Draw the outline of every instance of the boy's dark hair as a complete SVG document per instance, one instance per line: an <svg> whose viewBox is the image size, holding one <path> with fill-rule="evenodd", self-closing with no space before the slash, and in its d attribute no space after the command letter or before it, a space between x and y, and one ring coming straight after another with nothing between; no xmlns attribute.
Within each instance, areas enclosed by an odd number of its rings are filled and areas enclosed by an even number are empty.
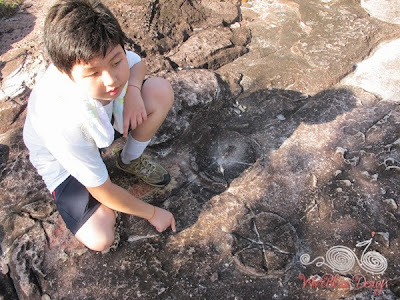
<svg viewBox="0 0 400 300"><path fill-rule="evenodd" d="M100 54L104 57L111 46L124 45L126 38L117 20L110 10L97 0L60 0L50 8L45 21L44 28L44 43L51 60L57 68L70 76L73 66L77 63L87 63L96 56Z"/></svg>

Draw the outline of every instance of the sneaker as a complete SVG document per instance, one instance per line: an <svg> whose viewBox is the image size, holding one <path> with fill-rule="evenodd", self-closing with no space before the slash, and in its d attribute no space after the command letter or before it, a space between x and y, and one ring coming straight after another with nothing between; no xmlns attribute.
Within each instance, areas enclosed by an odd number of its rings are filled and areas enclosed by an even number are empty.
<svg viewBox="0 0 400 300"><path fill-rule="evenodd" d="M124 164L121 159L121 155L122 149L117 154L116 166L120 169L126 172L134 175L139 178L146 183L153 186L159 187L163 187L167 185L171 180L170 175L161 165L152 160L150 156L143 155L136 159L131 161L130 164Z"/></svg>

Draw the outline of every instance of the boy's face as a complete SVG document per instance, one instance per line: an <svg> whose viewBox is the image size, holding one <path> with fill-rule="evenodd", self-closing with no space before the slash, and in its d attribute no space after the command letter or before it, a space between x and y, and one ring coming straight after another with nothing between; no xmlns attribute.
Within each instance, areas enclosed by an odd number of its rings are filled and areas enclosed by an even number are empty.
<svg viewBox="0 0 400 300"><path fill-rule="evenodd" d="M126 55L121 45L118 45L109 49L104 58L102 55L97 56L87 63L81 63L75 64L71 71L71 79L79 85L88 91L90 97L100 100L112 100L120 95L129 77L129 67Z"/></svg>

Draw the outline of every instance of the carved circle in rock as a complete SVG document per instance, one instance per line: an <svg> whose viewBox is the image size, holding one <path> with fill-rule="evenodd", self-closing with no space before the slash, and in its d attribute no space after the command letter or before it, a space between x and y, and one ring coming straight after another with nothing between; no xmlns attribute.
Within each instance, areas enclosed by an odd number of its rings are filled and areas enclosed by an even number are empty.
<svg viewBox="0 0 400 300"><path fill-rule="evenodd" d="M240 271L248 275L256 277L278 277L283 275L286 270L292 266L298 247L298 236L293 226L286 220L278 215L268 212L255 213L251 211L242 218L233 232L232 253L233 260Z"/></svg>
<svg viewBox="0 0 400 300"><path fill-rule="evenodd" d="M204 135L198 141L196 149L195 160L200 176L214 182L229 185L233 179L239 176L243 171L252 166L260 155L260 147L255 141L234 131L222 130L213 130L213 131L202 134Z"/></svg>

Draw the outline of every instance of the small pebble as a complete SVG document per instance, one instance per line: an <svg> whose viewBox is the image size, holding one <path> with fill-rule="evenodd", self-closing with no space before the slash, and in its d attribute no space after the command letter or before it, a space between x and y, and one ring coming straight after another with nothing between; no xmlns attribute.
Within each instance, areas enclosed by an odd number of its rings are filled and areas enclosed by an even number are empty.
<svg viewBox="0 0 400 300"><path fill-rule="evenodd" d="M9 268L7 264L3 261L1 261L1 265L0 266L2 274L5 275L9 272Z"/></svg>
<svg viewBox="0 0 400 300"><path fill-rule="evenodd" d="M337 181L348 187L350 187L352 184L350 180L339 180Z"/></svg>
<svg viewBox="0 0 400 300"><path fill-rule="evenodd" d="M371 175L371 181L377 181L379 175L378 174L375 174Z"/></svg>
<svg viewBox="0 0 400 300"><path fill-rule="evenodd" d="M286 120L285 116L281 114L280 114L276 116L278 120L282 121Z"/></svg>
<svg viewBox="0 0 400 300"><path fill-rule="evenodd" d="M230 25L230 28L235 29L242 27L241 26L239 22L235 22L234 24Z"/></svg>
<svg viewBox="0 0 400 300"><path fill-rule="evenodd" d="M318 182L318 178L313 174L312 173L311 180L311 185L312 187L316 187Z"/></svg>
<svg viewBox="0 0 400 300"><path fill-rule="evenodd" d="M344 155L347 151L347 149L342 147L337 147L335 153L338 154Z"/></svg>
<svg viewBox="0 0 400 300"><path fill-rule="evenodd" d="M241 111L239 109L235 108L233 108L233 111L240 116L241 115Z"/></svg>
<svg viewBox="0 0 400 300"><path fill-rule="evenodd" d="M383 200L384 204L385 202L386 204L390 210L395 211L393 212L397 211L398 207L398 206L394 199L387 199Z"/></svg>

